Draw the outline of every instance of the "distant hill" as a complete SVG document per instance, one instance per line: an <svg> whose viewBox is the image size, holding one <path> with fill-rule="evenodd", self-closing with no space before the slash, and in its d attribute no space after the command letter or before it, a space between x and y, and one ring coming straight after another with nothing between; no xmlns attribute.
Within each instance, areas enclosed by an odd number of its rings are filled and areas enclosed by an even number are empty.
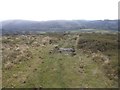
<svg viewBox="0 0 120 90"><path fill-rule="evenodd" d="M33 31L31 32L39 31L48 32L55 31L59 32L66 31L76 30L83 29L93 29L104 30L108 30L117 31L118 29L118 20L97 20L91 21L93 20L89 21L91 20L61 20L45 21L36 21L20 20L6 20L8 21L4 21L0 22L2 23L2 31L3 33L7 33L22 32L20 31L24 32Z"/></svg>

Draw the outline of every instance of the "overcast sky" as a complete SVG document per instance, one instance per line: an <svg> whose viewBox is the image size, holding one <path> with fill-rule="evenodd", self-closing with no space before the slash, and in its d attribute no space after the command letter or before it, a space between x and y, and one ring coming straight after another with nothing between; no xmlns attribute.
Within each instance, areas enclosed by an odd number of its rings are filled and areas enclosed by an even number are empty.
<svg viewBox="0 0 120 90"><path fill-rule="evenodd" d="M39 21L48 20L71 20L82 19L89 20L112 19L117 19L118 17L118 1L120 0L0 0L0 21L4 20L15 19L35 20Z"/></svg>

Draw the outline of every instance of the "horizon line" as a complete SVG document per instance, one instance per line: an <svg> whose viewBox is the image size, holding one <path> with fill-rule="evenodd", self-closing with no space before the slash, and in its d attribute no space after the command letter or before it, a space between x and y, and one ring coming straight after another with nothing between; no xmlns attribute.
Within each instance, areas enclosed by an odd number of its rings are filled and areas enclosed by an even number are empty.
<svg viewBox="0 0 120 90"><path fill-rule="evenodd" d="M23 21L21 20L26 21L39 21L37 22L44 21L76 21L74 20L78 21L76 20L87 21L97 21L101 20L99 21L112 20L120 20L120 19L94 19L96 20L92 19L91 20L89 19L55 19L51 20L53 19L49 20L37 20L25 19L8 19L4 20L0 20L0 22L7 21L16 21L14 20L18 21L16 20L21 21L19 20Z"/></svg>

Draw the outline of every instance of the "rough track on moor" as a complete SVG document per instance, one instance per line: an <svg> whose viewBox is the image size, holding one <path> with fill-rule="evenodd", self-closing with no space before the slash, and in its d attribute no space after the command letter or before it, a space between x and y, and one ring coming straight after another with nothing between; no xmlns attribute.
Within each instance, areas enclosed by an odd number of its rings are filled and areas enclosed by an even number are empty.
<svg viewBox="0 0 120 90"><path fill-rule="evenodd" d="M4 35L2 38L2 62L3 66L2 75L2 82L3 88L21 88L19 87L26 88L79 88L117 88L118 86L118 49L119 51L118 45L119 39L118 41L118 36L117 34L107 33L80 33L76 32L78 33L50 33L40 34L18 35Z"/></svg>

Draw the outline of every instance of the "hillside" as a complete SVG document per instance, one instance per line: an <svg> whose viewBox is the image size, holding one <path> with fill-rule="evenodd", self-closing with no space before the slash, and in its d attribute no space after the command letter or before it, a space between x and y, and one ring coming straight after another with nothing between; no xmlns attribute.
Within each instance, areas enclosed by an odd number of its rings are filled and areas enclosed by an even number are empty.
<svg viewBox="0 0 120 90"><path fill-rule="evenodd" d="M118 21L116 20L97 20L93 21L83 20L62 20L46 21L35 21L19 20L7 20L9 21L4 21L2 22L2 26L3 34L6 33L10 33L23 32L27 32L31 31L33 32L37 31L48 32L55 31L59 32L68 31L74 30L87 29L91 29L104 30L108 30L117 31L118 29Z"/></svg>
<svg viewBox="0 0 120 90"><path fill-rule="evenodd" d="M48 33L43 35L39 34L35 35L15 35L3 36L2 39L3 45L2 49L3 53L3 61L2 80L3 88L57 88L117 88L118 86L118 55L117 40L118 42L117 34L110 34L88 33L80 33L76 32L78 33L71 33L67 34L59 33ZM76 51L70 51L72 47Z"/></svg>

